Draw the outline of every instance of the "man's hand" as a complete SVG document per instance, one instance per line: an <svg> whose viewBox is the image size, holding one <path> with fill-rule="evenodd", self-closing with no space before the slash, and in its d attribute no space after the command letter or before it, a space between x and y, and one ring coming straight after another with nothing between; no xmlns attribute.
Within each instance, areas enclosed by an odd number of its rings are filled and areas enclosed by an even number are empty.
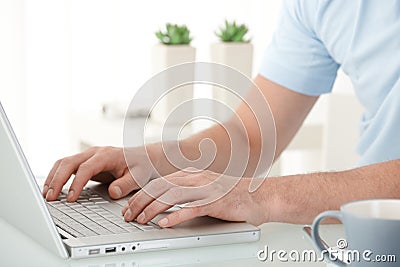
<svg viewBox="0 0 400 267"><path fill-rule="evenodd" d="M106 147L92 147L81 153L58 160L54 165L49 174L45 182L43 189L43 195L49 201L55 200L61 191L63 186L70 178L74 173L75 176L68 192L67 200L71 202L76 201L84 186L91 180L107 183L112 182L109 188L109 193L111 197L117 199L125 196L135 189L140 189L130 172L135 173L136 179L140 179L140 183L146 184L154 174L152 167L147 164L149 161L145 147L133 148L128 152L134 154L134 160L130 159L129 167L125 160L124 152L122 148Z"/></svg>
<svg viewBox="0 0 400 267"><path fill-rule="evenodd" d="M209 216L225 220L234 221L246 221L256 225L260 224L267 221L265 209L260 207L260 203L255 194L248 191L251 178L239 178L223 175L209 171L204 171L196 172L187 170L174 173L162 178L158 178L151 181L141 190L131 197L127 204L123 209L122 212L126 221L131 221L135 219L140 223L147 223L157 215L167 210L175 204L185 204L183 208L177 211L173 212L161 219L158 223L161 227L170 227L199 216ZM261 208L264 212L259 212Z"/></svg>

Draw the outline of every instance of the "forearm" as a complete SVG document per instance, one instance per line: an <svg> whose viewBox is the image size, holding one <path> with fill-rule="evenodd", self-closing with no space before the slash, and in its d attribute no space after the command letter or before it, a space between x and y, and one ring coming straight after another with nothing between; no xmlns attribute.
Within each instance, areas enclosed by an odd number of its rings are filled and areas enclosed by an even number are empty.
<svg viewBox="0 0 400 267"><path fill-rule="evenodd" d="M274 221L296 223L311 223L314 217L321 212L326 210L337 209L344 203L356 200L383 198L400 198L400 159L398 160L375 164L350 170L338 172L317 173L273 178L267 179L259 190L255 193L256 197L261 204L259 212L266 214L262 222L270 221Z"/></svg>

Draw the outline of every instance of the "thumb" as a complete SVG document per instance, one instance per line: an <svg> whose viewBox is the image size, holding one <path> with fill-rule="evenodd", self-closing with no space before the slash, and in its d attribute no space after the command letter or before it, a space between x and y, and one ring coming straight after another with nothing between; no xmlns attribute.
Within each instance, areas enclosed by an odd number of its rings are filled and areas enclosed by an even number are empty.
<svg viewBox="0 0 400 267"><path fill-rule="evenodd" d="M158 221L158 225L163 228L167 227L171 227L194 218L203 216L207 215L207 210L203 207L194 207L188 208L184 207L179 210L171 213L166 216Z"/></svg>
<svg viewBox="0 0 400 267"><path fill-rule="evenodd" d="M126 196L127 195L134 190L139 189L139 187L131 175L129 171L126 174L119 178L115 180L109 185L108 190L110 197L114 199L119 199Z"/></svg>

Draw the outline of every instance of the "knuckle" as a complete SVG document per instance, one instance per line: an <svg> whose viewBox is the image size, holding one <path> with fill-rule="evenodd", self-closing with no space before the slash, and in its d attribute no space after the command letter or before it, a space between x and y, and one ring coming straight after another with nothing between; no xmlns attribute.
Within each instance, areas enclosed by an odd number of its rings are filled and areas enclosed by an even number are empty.
<svg viewBox="0 0 400 267"><path fill-rule="evenodd" d="M122 156L123 160L125 158L124 157L123 151L122 150L115 147L110 146L100 147L97 153L106 158L112 158L115 160L120 160ZM122 161L125 165L125 160Z"/></svg>
<svg viewBox="0 0 400 267"><path fill-rule="evenodd" d="M147 216L153 215L157 213L157 210L155 206L153 205L151 205L147 207L144 211L144 212L146 215Z"/></svg>
<svg viewBox="0 0 400 267"><path fill-rule="evenodd" d="M149 181L146 187L148 187L152 188L156 187L157 181L159 179L156 179Z"/></svg>
<svg viewBox="0 0 400 267"><path fill-rule="evenodd" d="M66 157L60 160L60 166L67 166L72 164L72 158L70 157Z"/></svg>
<svg viewBox="0 0 400 267"><path fill-rule="evenodd" d="M185 170L187 169L184 169L180 170L175 173L177 177L178 176L183 176L188 174L189 173Z"/></svg>
<svg viewBox="0 0 400 267"><path fill-rule="evenodd" d="M174 187L169 190L169 194L174 198L176 199L180 199L181 198L183 193L180 187Z"/></svg>
<svg viewBox="0 0 400 267"><path fill-rule="evenodd" d="M212 174L213 172L207 169L202 171L203 174L208 176Z"/></svg>
<svg viewBox="0 0 400 267"><path fill-rule="evenodd" d="M148 186L152 188L157 189L161 188L163 183L162 179L155 179L151 180L148 184Z"/></svg>
<svg viewBox="0 0 400 267"><path fill-rule="evenodd" d="M91 168L90 164L89 164L85 162L81 164L78 168L77 173L85 173L89 172L89 173L91 172Z"/></svg>
<svg viewBox="0 0 400 267"><path fill-rule="evenodd" d="M173 220L171 221L180 221L182 216L181 217L181 213L179 212L174 212L169 215L171 217L169 218Z"/></svg>
<svg viewBox="0 0 400 267"><path fill-rule="evenodd" d="M94 152L99 150L99 147L97 146L93 146L87 149L86 150L85 152Z"/></svg>
<svg viewBox="0 0 400 267"><path fill-rule="evenodd" d="M199 173L194 174L192 178L192 179L199 180L203 181L203 180L207 179L207 175L203 172L199 172Z"/></svg>
<svg viewBox="0 0 400 267"><path fill-rule="evenodd" d="M208 181L209 177L208 173L207 173L204 171L199 174L199 175L201 179L206 180L207 179Z"/></svg>
<svg viewBox="0 0 400 267"><path fill-rule="evenodd" d="M131 176L126 177L124 180L123 178L123 182L127 185L126 186L130 187L136 185L136 183L133 177Z"/></svg>
<svg viewBox="0 0 400 267"><path fill-rule="evenodd" d="M98 151L103 154L109 154L113 152L114 150L114 148L110 146L105 146L100 148L99 147Z"/></svg>
<svg viewBox="0 0 400 267"><path fill-rule="evenodd" d="M127 203L130 208L132 205L132 203L134 203L137 196L138 195L133 195L133 196L129 198L128 203Z"/></svg>
<svg viewBox="0 0 400 267"><path fill-rule="evenodd" d="M71 185L71 188L77 190L83 189L84 185L87 183L87 179L83 179L78 177L79 178L74 178Z"/></svg>
<svg viewBox="0 0 400 267"><path fill-rule="evenodd" d="M81 164L79 168L82 169L86 170L84 169L90 169L90 164L86 162L85 162Z"/></svg>
<svg viewBox="0 0 400 267"><path fill-rule="evenodd" d="M48 183L49 188L55 189L56 190L61 187L61 182L55 179L51 180L53 181L50 181L49 185Z"/></svg>

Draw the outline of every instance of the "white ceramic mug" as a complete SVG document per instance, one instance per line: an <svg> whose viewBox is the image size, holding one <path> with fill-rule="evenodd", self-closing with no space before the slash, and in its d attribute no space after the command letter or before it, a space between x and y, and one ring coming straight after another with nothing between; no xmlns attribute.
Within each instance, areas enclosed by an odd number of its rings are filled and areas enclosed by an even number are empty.
<svg viewBox="0 0 400 267"><path fill-rule="evenodd" d="M320 214L315 218L312 227L312 239L318 251L325 254L331 261L340 266L400 266L400 199L382 199L380 200L367 200L351 202L343 205L339 211L327 211ZM329 217L339 219L343 224L345 229L346 237L342 245L347 255L344 257L337 257L337 255L331 255L332 252L327 251L321 241L319 233L319 225L322 220ZM349 262L343 262L339 258L349 258Z"/></svg>

